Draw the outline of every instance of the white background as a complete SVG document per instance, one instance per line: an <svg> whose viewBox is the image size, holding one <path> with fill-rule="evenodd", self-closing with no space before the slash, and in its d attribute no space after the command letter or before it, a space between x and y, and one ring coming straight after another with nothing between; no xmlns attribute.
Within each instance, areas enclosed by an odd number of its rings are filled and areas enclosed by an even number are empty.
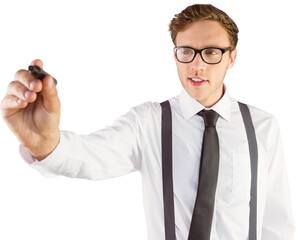
<svg viewBox="0 0 296 240"><path fill-rule="evenodd" d="M179 94L182 88L178 78L173 57L173 47L168 30L168 25L173 15L197 1L174 0L166 1L117 0L111 1L78 0L64 1L16 0L0 1L0 98L4 97L8 83L13 80L14 74L18 69L27 68L33 59L40 58L44 63L44 69L57 78L59 95L62 105L60 129L86 134L104 127L133 107L147 101L162 101ZM20 157L18 151L18 141L6 126L1 117L0 125L0 239L10 240L21 239L40 240L85 239L89 240L106 239L146 239L146 226L142 203L141 177L139 173L133 173L127 176L98 182L60 177L48 179L29 167ZM235 21L240 29L237 60L233 69L228 72L225 82L231 96L241 101L255 106L275 115L280 125L289 175L292 200L296 203L295 144L296 129L295 125L296 81L295 73L296 63L295 0L267 1L268 0L230 1L216 1L199 1L199 3L211 3L228 13Z"/></svg>

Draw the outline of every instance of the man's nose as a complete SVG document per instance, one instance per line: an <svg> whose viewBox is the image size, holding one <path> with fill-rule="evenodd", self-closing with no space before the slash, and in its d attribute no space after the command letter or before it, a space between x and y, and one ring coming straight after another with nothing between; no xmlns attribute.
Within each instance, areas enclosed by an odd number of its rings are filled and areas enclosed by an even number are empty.
<svg viewBox="0 0 296 240"><path fill-rule="evenodd" d="M195 57L191 63L190 63L192 68L204 69L202 68L204 68L206 64L203 60L200 54L201 53L197 53Z"/></svg>

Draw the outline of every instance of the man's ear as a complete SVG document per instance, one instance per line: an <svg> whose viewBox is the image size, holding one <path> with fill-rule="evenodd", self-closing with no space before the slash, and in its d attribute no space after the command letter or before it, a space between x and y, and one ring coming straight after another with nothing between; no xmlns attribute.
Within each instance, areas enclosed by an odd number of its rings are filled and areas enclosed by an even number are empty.
<svg viewBox="0 0 296 240"><path fill-rule="evenodd" d="M229 69L231 69L233 66L236 59L237 53L237 49L233 49L231 52L230 57L228 68Z"/></svg>

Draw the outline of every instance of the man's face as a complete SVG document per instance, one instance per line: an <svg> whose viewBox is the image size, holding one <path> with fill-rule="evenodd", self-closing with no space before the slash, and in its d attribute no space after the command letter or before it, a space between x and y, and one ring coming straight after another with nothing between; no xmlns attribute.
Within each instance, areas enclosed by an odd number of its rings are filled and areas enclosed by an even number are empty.
<svg viewBox="0 0 296 240"><path fill-rule="evenodd" d="M192 62L188 63L182 63L177 60L175 54L175 59L179 76L181 83L190 96L206 107L212 107L223 95L223 83L227 70L233 66L236 56L236 49L231 52L229 51L224 54L220 63L216 64L206 64L201 58L200 54L197 54ZM206 21L202 21L196 22L191 25L185 30L181 32L178 32L176 39L176 46L186 46L198 49L202 49L208 47L216 47L224 49L230 47L229 37L227 31L217 22L208 20ZM205 81L197 83L192 80L192 78L196 80L201 79Z"/></svg>

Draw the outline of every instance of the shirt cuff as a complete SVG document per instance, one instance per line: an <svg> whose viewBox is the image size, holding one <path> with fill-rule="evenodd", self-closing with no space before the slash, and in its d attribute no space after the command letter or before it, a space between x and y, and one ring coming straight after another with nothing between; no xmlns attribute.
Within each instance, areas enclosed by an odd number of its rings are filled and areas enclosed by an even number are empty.
<svg viewBox="0 0 296 240"><path fill-rule="evenodd" d="M56 174L50 170L59 160L60 158L59 156L61 155L63 151L63 147L61 146L63 141L63 135L61 132L60 137L60 141L56 147L46 158L41 161L39 161L33 157L27 149L22 145L19 146L19 152L21 156L27 164L28 164L33 168L37 170L43 175L46 177L53 177L58 175Z"/></svg>
<svg viewBox="0 0 296 240"><path fill-rule="evenodd" d="M36 163L44 161L50 157L55 151L56 153L56 150L60 144L61 140L61 138L60 141L54 150L45 158L41 161L39 161L31 155L29 151L22 145L19 146L19 152L23 159L29 164L35 163L36 161ZM60 139L61 137L62 138L61 134L60 135Z"/></svg>
<svg viewBox="0 0 296 240"><path fill-rule="evenodd" d="M19 148L19 152L22 157L28 164L32 164L33 162L37 161L29 152L23 145L20 145Z"/></svg>

